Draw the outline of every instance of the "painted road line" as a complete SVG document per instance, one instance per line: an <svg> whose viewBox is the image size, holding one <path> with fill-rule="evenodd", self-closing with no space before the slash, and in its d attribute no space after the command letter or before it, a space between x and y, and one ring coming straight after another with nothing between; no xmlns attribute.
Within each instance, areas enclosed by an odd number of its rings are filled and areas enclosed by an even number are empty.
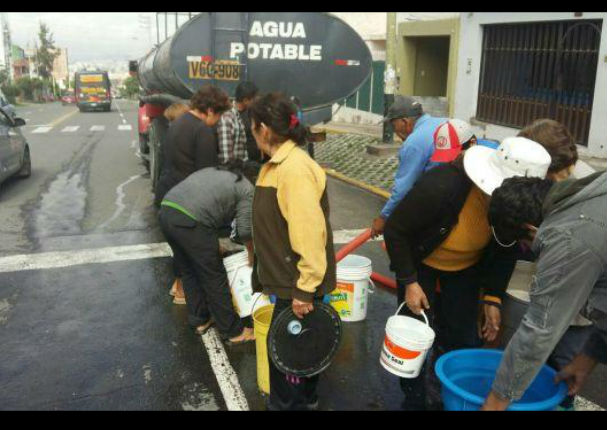
<svg viewBox="0 0 607 430"><path fill-rule="evenodd" d="M66 126L60 131L63 132L74 132L78 130L80 126Z"/></svg>
<svg viewBox="0 0 607 430"><path fill-rule="evenodd" d="M366 231L368 229L346 229L342 230L338 230L333 232L333 240L334 244L346 244L350 242L357 237ZM384 241L383 237L381 235L373 239L368 240L370 241Z"/></svg>
<svg viewBox="0 0 607 430"><path fill-rule="evenodd" d="M128 131L132 130L132 126L129 124L125 124L121 125L118 125L118 130L124 131Z"/></svg>
<svg viewBox="0 0 607 430"><path fill-rule="evenodd" d="M211 328L201 337L209 358L210 363L221 391L228 410L231 411L245 411L249 410L249 406L243 391L239 383L237 375L230 363L222 343L215 328Z"/></svg>
<svg viewBox="0 0 607 430"><path fill-rule="evenodd" d="M0 257L0 273L69 267L77 265L109 263L130 260L136 260L166 257L172 257L170 246L165 242L157 243L143 244L64 251L14 255L10 256ZM357 230L339 230L334 232L334 244L343 244L362 233L365 229ZM124 185L140 176L136 175L120 185ZM121 190L116 190L119 195Z"/></svg>
<svg viewBox="0 0 607 430"><path fill-rule="evenodd" d="M594 403L578 395L575 398L574 403L574 407L576 411L605 411L605 409Z"/></svg>
<svg viewBox="0 0 607 430"><path fill-rule="evenodd" d="M53 127L68 119L69 118L79 112L77 109L74 110L56 119L50 123L48 125Z"/></svg>
<svg viewBox="0 0 607 430"><path fill-rule="evenodd" d="M33 270L49 269L69 267L77 265L107 263L155 258L172 256L171 249L167 243L152 243L150 244L145 244L98 248L94 249L83 249L76 251L61 251L8 256L0 258L0 273Z"/></svg>
<svg viewBox="0 0 607 430"><path fill-rule="evenodd" d="M94 125L88 130L91 131L103 131L105 130L105 126L103 125Z"/></svg>
<svg viewBox="0 0 607 430"><path fill-rule="evenodd" d="M30 133L35 134L37 134L46 133L52 129L54 127L48 126L39 126Z"/></svg>

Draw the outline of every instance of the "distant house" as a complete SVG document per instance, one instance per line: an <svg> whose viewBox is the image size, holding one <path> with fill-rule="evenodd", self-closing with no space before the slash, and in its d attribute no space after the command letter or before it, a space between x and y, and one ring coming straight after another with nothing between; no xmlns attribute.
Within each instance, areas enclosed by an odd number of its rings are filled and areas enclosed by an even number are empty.
<svg viewBox="0 0 607 430"><path fill-rule="evenodd" d="M461 13L454 105L454 116L472 122L480 135L500 139L517 133L519 129L538 118L553 118L567 125L575 137L582 154L607 159L607 15L603 12L533 12L517 13Z"/></svg>
<svg viewBox="0 0 607 430"><path fill-rule="evenodd" d="M12 57L13 78L16 80L24 76L29 76L29 62L27 58L23 49L16 45L12 45L11 55Z"/></svg>

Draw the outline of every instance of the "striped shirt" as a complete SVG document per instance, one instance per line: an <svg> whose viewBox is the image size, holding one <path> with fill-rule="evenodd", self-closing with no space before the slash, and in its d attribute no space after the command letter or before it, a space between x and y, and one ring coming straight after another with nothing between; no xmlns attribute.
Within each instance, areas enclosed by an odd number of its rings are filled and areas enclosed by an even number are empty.
<svg viewBox="0 0 607 430"><path fill-rule="evenodd" d="M245 126L236 107L233 107L224 113L217 125L218 151L219 164L223 164L235 159L247 160L246 141L246 133Z"/></svg>

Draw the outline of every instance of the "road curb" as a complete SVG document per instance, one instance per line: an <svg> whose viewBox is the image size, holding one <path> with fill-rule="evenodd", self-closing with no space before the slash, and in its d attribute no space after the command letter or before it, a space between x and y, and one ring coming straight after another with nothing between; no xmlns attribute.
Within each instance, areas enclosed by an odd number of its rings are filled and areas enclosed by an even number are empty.
<svg viewBox="0 0 607 430"><path fill-rule="evenodd" d="M375 186L368 184L364 182L347 176L333 169L325 168L326 174L332 177L372 193L383 198L388 199L391 194L387 191Z"/></svg>

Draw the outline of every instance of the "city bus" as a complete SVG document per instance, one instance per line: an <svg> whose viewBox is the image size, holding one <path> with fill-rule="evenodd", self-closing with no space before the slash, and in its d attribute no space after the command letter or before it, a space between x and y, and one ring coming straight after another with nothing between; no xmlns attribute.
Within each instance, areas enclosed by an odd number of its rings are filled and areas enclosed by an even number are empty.
<svg viewBox="0 0 607 430"><path fill-rule="evenodd" d="M75 73L75 87L76 103L80 111L100 109L106 111L111 111L111 91L110 82L107 71L81 71Z"/></svg>

